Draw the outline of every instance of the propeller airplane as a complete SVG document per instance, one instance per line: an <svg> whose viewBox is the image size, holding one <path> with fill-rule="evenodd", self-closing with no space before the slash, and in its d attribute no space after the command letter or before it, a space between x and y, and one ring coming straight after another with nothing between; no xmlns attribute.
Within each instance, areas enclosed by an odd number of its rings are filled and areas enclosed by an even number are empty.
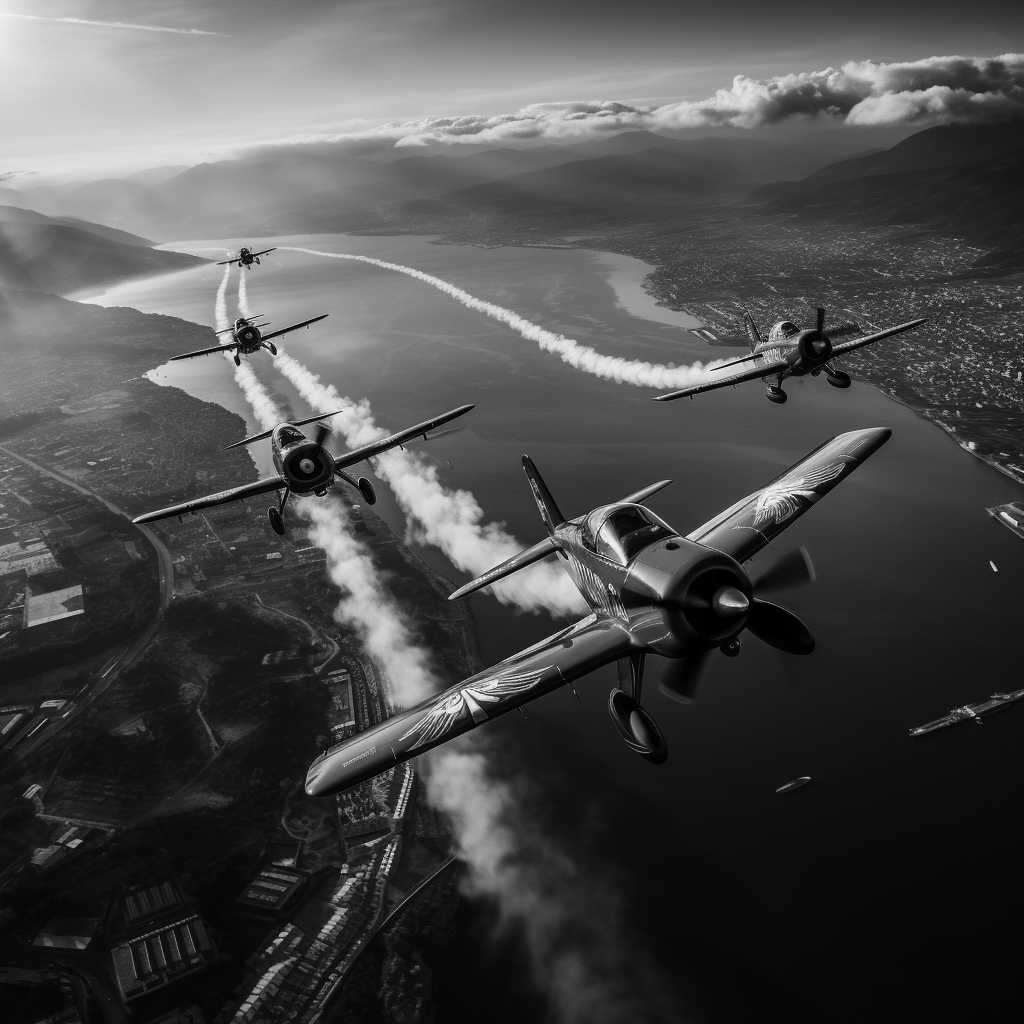
<svg viewBox="0 0 1024 1024"><path fill-rule="evenodd" d="M238 256L228 260L219 262L215 265L237 265L240 269L243 267L250 268L254 263L258 265L261 263L259 257L273 251L277 248L273 247L256 252L251 251L248 247L241 247Z"/></svg>
<svg viewBox="0 0 1024 1024"><path fill-rule="evenodd" d="M132 521L136 524L153 522L276 491L284 491L279 504L268 509L268 517L275 532L281 536L286 532L283 514L290 496L324 495L337 477L356 488L367 504L374 504L377 498L371 481L364 477L356 479L345 472L347 468L415 439L471 411L475 406L465 405L339 456L334 456L323 446L330 429L321 422L314 440L307 437L298 427L338 414L319 415L292 422L279 423L273 428L229 445L226 450L270 438L272 456L278 475L142 515Z"/></svg>
<svg viewBox="0 0 1024 1024"><path fill-rule="evenodd" d="M565 520L531 459L523 457L524 468L548 536L452 593L451 600L479 590L551 554L556 554L592 610L591 614L537 644L328 749L310 766L304 787L310 796L326 796L345 790L614 661L618 663L620 684L609 693L608 708L614 727L627 746L654 764L665 762L668 750L660 729L640 702L646 657L651 654L673 660L673 668L660 684L665 693L685 703L692 700L700 676L714 650L736 657L744 629L775 648L794 655L809 655L816 645L810 630L794 613L759 596L814 577L805 554L799 549L752 581L743 565L844 479L889 439L889 428L871 428L844 433L830 439L771 482L684 537L646 508L644 502L672 481L663 480L573 520Z"/></svg>
<svg viewBox="0 0 1024 1024"><path fill-rule="evenodd" d="M265 348L273 355L277 355L277 347L272 343L272 339L310 325L325 318L330 314L323 314L283 329L265 335L261 333L262 329L269 326L269 322L256 323L262 314L245 317L238 317L232 326L216 332L218 334L231 333L232 341L204 349L189 352L171 357L171 361L180 360L222 352L232 352L235 364L240 365L240 356L253 354Z"/></svg>
<svg viewBox="0 0 1024 1024"><path fill-rule="evenodd" d="M838 357L891 336L907 331L927 322L928 318L921 318L868 335L834 344L824 330L825 309L817 307L816 327L800 331L792 321L780 321L773 326L766 340L762 338L749 313L744 313L744 320L752 354L713 367L710 372L715 373L743 363L755 362L755 366L742 372L697 384L652 399L659 402L670 401L760 378L767 382L769 378L776 377L776 383L767 385L766 396L774 404L785 404L788 396L781 386L788 377L817 376L824 371L829 384L842 390L851 386L852 378L835 365Z"/></svg>

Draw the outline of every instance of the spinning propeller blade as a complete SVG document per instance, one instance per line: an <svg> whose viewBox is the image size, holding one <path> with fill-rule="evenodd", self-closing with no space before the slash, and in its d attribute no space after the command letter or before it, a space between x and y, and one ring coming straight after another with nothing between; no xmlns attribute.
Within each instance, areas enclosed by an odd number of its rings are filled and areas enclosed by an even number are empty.
<svg viewBox="0 0 1024 1024"><path fill-rule="evenodd" d="M822 307L817 307L816 314L817 314L816 327L817 332L821 335L824 331L825 313L825 309Z"/></svg>
<svg viewBox="0 0 1024 1024"><path fill-rule="evenodd" d="M755 589L760 593L770 593L813 582L817 579L812 561L806 549L801 545L799 548L789 551L765 569L757 579L752 581Z"/></svg>
<svg viewBox="0 0 1024 1024"><path fill-rule="evenodd" d="M664 695L680 703L691 704L697 699L701 678L712 650L708 649L691 657L669 663L658 685L659 691Z"/></svg>
<svg viewBox="0 0 1024 1024"><path fill-rule="evenodd" d="M330 433L330 428L324 424L320 423L318 427L315 439L316 448L314 453L318 456L324 446L327 437Z"/></svg>
<svg viewBox="0 0 1024 1024"><path fill-rule="evenodd" d="M815 640L808 628L799 617L787 609L772 603L755 599L747 619L746 628L764 642L780 650L797 655L808 655L815 649Z"/></svg>

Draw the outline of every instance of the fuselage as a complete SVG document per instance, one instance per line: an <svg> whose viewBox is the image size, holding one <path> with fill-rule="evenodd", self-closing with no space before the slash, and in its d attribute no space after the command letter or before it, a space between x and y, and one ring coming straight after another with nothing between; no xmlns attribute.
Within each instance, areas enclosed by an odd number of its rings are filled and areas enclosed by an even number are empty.
<svg viewBox="0 0 1024 1024"><path fill-rule="evenodd" d="M682 537L642 505L618 504L601 507L584 517L561 524L555 531L562 563L594 612L620 620L644 647L665 657L679 658L728 642L743 630L752 596L752 585L739 563L728 555Z"/></svg>
<svg viewBox="0 0 1024 1024"><path fill-rule="evenodd" d="M245 247L242 247L239 253L238 261L239 265L251 266L254 261L254 258L250 249Z"/></svg>
<svg viewBox="0 0 1024 1024"><path fill-rule="evenodd" d="M320 447L293 425L285 423L276 425L271 436L272 458L278 471L288 482L292 493L297 495L314 494L322 495L333 484L335 472L334 459L325 448Z"/></svg>

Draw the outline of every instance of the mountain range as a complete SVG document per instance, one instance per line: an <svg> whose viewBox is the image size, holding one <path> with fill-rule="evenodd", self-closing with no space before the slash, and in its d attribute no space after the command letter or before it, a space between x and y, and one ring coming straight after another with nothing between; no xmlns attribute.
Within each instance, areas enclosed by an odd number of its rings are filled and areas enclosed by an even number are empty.
<svg viewBox="0 0 1024 1024"><path fill-rule="evenodd" d="M956 235L997 251L990 261L1000 265L1017 261L1024 215L1024 123L977 126L941 126L921 131L885 147L852 152L858 142L884 141L886 136L851 130L784 136L733 130L691 140L637 130L574 145L525 148L427 147L362 152L340 142L271 147L238 158L186 168L161 168L124 178L0 191L0 202L33 209L50 220L34 224L37 234L83 231L92 237L65 236L82 253L100 237L114 245L146 246L145 236L176 239L350 231L434 233L508 231L552 236L681 223L709 202L742 213L866 225L905 224ZM4 232L27 233L7 216ZM107 249L101 259L113 267L116 252Z"/></svg>
<svg viewBox="0 0 1024 1024"><path fill-rule="evenodd" d="M119 279L197 265L206 261L188 254L155 250L149 240L118 229L69 217L52 218L34 211L0 205L0 288L63 294L85 287Z"/></svg>

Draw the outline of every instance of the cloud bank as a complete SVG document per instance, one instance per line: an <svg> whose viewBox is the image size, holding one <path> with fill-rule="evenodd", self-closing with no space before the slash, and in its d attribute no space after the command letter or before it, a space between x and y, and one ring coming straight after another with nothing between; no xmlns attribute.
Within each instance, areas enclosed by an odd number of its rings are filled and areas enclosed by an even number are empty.
<svg viewBox="0 0 1024 1024"><path fill-rule="evenodd" d="M668 130L730 127L747 129L777 124L794 117L820 116L841 120L850 125L902 125L948 123L994 123L1024 117L1024 54L1010 53L994 57L938 56L910 62L849 61L838 68L788 74L760 80L740 74L709 98L650 107L613 101L577 101L534 104L512 113L489 116L470 115L395 122L361 132L311 135L284 140L281 144L345 143L357 150L448 144L504 144L530 140L575 141L630 130Z"/></svg>

